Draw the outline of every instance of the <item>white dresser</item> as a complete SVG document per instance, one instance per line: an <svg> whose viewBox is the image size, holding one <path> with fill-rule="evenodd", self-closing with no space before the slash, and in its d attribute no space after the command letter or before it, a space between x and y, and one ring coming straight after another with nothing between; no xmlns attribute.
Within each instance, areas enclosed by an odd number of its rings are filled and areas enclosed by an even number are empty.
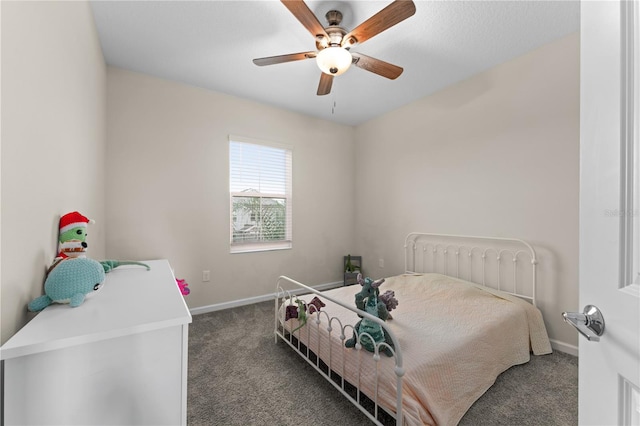
<svg viewBox="0 0 640 426"><path fill-rule="evenodd" d="M121 266L108 273L103 287L78 307L53 304L40 313L0 348L0 358L3 364L2 420L4 425L186 425L188 332L191 316L167 260L144 261L151 271L139 266Z"/></svg>

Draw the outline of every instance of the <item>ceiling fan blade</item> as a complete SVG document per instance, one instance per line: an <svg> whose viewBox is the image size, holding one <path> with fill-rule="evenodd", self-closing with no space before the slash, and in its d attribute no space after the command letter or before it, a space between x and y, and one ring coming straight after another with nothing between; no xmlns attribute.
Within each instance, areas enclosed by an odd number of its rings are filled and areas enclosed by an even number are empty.
<svg viewBox="0 0 640 426"><path fill-rule="evenodd" d="M402 74L403 68L386 62L381 60L358 53L352 53L353 60L353 64L358 67L390 79L395 79Z"/></svg>
<svg viewBox="0 0 640 426"><path fill-rule="evenodd" d="M323 73L321 73L320 81L318 86L317 95L325 95L330 93L334 76L329 74Z"/></svg>
<svg viewBox="0 0 640 426"><path fill-rule="evenodd" d="M362 43L391 27L408 18L414 14L416 10L415 5L412 0L396 0L345 35L342 42L342 47L348 47L357 43Z"/></svg>
<svg viewBox="0 0 640 426"><path fill-rule="evenodd" d="M328 40L329 38L324 28L318 19L305 3L301 0L280 0L285 6L298 20L315 38L322 37Z"/></svg>
<svg viewBox="0 0 640 426"><path fill-rule="evenodd" d="M253 63L259 66L263 66L276 64L306 59L315 58L318 52L312 51L304 52L282 55L260 58L253 59Z"/></svg>

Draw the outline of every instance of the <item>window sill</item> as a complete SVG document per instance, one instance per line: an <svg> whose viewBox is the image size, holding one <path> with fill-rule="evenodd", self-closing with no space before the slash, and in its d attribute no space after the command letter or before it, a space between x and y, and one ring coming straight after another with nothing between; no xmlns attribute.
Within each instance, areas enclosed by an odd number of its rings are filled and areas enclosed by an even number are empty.
<svg viewBox="0 0 640 426"><path fill-rule="evenodd" d="M265 243L255 243L239 244L231 245L230 250L231 254L243 253L260 252L266 251L285 250L292 248L292 244L289 240L285 242Z"/></svg>

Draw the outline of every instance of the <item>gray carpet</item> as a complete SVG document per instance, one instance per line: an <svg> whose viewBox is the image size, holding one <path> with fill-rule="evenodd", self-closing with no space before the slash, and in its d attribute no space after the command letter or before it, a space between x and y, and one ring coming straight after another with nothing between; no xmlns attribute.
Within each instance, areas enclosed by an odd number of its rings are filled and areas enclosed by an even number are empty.
<svg viewBox="0 0 640 426"><path fill-rule="evenodd" d="M284 343L275 344L273 334L273 301L194 316L189 332L188 425L298 425L302 424L325 425L368 425L372 422L355 407ZM460 422L462 426L493 425L577 425L577 358L559 352L549 355L535 357L527 364L513 367L499 376L495 384L473 405Z"/></svg>

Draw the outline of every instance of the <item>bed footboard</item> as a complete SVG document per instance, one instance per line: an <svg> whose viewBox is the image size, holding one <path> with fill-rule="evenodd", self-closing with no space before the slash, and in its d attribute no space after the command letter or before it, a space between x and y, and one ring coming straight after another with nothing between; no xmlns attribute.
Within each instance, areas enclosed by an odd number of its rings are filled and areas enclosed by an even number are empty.
<svg viewBox="0 0 640 426"><path fill-rule="evenodd" d="M275 342L282 340L298 353L310 365L371 420L376 424L382 425L380 416L386 416L398 425L402 425L402 382L404 373L402 361L402 350L397 338L384 321L376 317L285 276L278 278L276 289L274 329ZM344 319L328 314L325 308L316 310L314 305L309 305L306 323L296 320L285 320L287 306L297 306L295 300L299 298L309 303L314 296L318 296L327 306L340 307L352 312L356 321L352 324L343 323ZM369 334L363 333L359 336L354 331L359 316L380 325L393 343L393 347L383 342L376 344L373 353L366 350L360 343L361 338L374 340ZM345 341L353 336L357 338L355 348L346 348ZM396 384L389 383L390 371L391 369ZM389 348L391 356L381 353Z"/></svg>

